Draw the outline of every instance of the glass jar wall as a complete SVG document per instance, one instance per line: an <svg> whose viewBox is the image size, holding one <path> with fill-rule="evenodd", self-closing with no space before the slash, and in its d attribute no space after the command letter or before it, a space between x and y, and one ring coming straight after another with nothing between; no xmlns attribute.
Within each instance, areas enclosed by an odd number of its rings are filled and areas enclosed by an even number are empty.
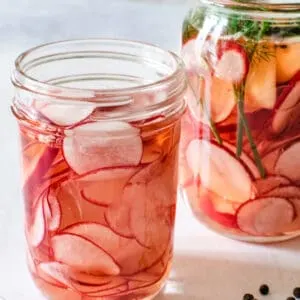
<svg viewBox="0 0 300 300"><path fill-rule="evenodd" d="M289 239L300 235L300 85L300 4L291 4L286 1L218 1L200 1L189 13L184 22L182 54L188 70L189 82L189 90L187 95L188 107L183 119L183 134L180 159L181 191L196 216L202 223L223 235L240 240L255 242L271 242Z"/></svg>

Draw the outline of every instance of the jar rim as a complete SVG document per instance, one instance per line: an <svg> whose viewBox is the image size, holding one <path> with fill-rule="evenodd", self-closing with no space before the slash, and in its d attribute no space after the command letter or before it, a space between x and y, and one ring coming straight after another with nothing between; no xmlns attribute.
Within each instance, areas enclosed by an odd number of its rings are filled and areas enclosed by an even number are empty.
<svg viewBox="0 0 300 300"><path fill-rule="evenodd" d="M174 94L181 94L185 88L186 83L183 85L179 83L185 82L185 70L183 60L174 53L149 43L142 42L123 39L101 38L88 38L86 39L73 39L57 41L42 44L38 46L29 49L19 55L15 61L15 68L11 77L12 82L14 86L28 92L38 94L41 96L51 97L52 96L58 99L77 101L83 101L100 103L104 101L107 95L110 99L114 96L119 99L135 93L138 92L145 92L149 90L154 90L163 86L172 85L174 89ZM162 78L152 82L131 87L100 89L94 88L81 88L67 87L48 83L37 79L27 74L25 69L24 62L28 57L38 51L57 46L63 46L77 44L84 45L88 43L94 44L99 43L108 43L121 46L144 47L151 51L158 52L171 60L174 66L173 71L169 74ZM123 102L119 100L119 104Z"/></svg>
<svg viewBox="0 0 300 300"><path fill-rule="evenodd" d="M214 5L231 8L234 7L238 7L247 9L251 11L258 11L262 13L275 12L280 13L285 12L292 12L290 13L300 12L300 0L198 0L200 4L205 3L209 5Z"/></svg>

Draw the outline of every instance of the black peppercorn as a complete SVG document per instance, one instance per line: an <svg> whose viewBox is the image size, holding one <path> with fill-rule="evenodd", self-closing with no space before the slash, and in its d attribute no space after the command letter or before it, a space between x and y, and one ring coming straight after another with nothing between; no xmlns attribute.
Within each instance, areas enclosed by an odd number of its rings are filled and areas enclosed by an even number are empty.
<svg viewBox="0 0 300 300"><path fill-rule="evenodd" d="M261 286L259 290L262 296L263 295L268 295L269 293L269 289L268 285L264 284L262 285Z"/></svg>
<svg viewBox="0 0 300 300"><path fill-rule="evenodd" d="M287 300L295 300L295 298L293 297L288 297Z"/></svg>
<svg viewBox="0 0 300 300"><path fill-rule="evenodd" d="M243 300L254 300L254 296L251 294L245 294L243 298Z"/></svg>
<svg viewBox="0 0 300 300"><path fill-rule="evenodd" d="M293 291L293 295L297 298L300 298L300 287L296 287Z"/></svg>

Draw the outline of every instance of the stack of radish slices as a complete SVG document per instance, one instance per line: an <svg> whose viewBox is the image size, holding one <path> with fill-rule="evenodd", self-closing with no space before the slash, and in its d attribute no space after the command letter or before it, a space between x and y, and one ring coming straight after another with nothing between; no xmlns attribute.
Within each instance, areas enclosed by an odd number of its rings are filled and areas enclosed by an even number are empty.
<svg viewBox="0 0 300 300"><path fill-rule="evenodd" d="M66 129L62 147L50 161L47 151L41 151L31 171L31 177L39 177L43 172L43 178L49 178L41 185L43 189L30 204L27 220L27 236L29 247L28 263L32 274L37 284L45 294L54 299L95 299L132 294L148 296L156 292L167 273L172 255L172 236L175 214L177 177L176 162L178 145L162 150L166 154L158 156L150 154L145 163L141 163L144 153L144 147L140 129L128 123L119 121L109 122L93 122L87 121ZM43 113L48 115L57 110L43 107ZM43 160L50 163L48 168L38 162ZM160 148L165 146L160 139Z"/></svg>
<svg viewBox="0 0 300 300"><path fill-rule="evenodd" d="M237 234L257 236L273 236L287 234L291 234L300 229L300 187L295 184L299 179L299 172L293 167L298 163L294 153L299 153L300 143L294 144L279 155L274 163L274 171L276 175L269 175L263 179L259 178L259 173L252 159L243 152L239 161L235 156L235 147L225 142L222 146L205 140L194 139L189 144L186 151L186 159L190 172L190 176L197 179L189 179L184 187L192 203L192 206L196 211L200 209L204 215L221 226L225 229L235 230Z"/></svg>

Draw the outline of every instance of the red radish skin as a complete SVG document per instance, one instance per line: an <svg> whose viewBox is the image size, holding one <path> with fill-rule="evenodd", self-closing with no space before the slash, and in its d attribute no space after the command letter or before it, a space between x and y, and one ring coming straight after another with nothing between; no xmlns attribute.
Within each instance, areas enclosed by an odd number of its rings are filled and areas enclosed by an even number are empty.
<svg viewBox="0 0 300 300"><path fill-rule="evenodd" d="M114 297L120 296L120 293L125 292L128 290L128 285L127 283L123 283L110 289L104 290L97 292L93 293L89 293L86 299L96 299L100 300L105 299L104 297Z"/></svg>
<svg viewBox="0 0 300 300"><path fill-rule="evenodd" d="M287 186L277 187L265 194L266 195L272 197L276 197L289 198L293 197L300 198L300 187L289 185L291 186Z"/></svg>
<svg viewBox="0 0 300 300"><path fill-rule="evenodd" d="M292 223L286 230L287 233L291 232L289 233L293 234L295 231L299 231L300 229L300 198L289 198L289 200L293 205L295 209L296 213L296 217L294 221Z"/></svg>
<svg viewBox="0 0 300 300"><path fill-rule="evenodd" d="M64 127L73 126L81 123L89 117L93 112L96 106L92 104L86 105L71 105L63 104L65 105L50 103L46 103L39 107L39 111L47 120L56 125Z"/></svg>
<svg viewBox="0 0 300 300"><path fill-rule="evenodd" d="M230 81L236 84L241 83L247 75L249 67L249 62L247 54L244 48L236 42L227 40L228 41L223 41L219 44L218 55L219 59L215 67L215 76L221 79L226 81Z"/></svg>
<svg viewBox="0 0 300 300"><path fill-rule="evenodd" d="M277 162L279 157L281 154L281 149L277 149L267 154L262 157L262 162L265 169L267 173L267 174L272 175L277 173L275 170L276 162Z"/></svg>
<svg viewBox="0 0 300 300"><path fill-rule="evenodd" d="M205 215L215 222L225 227L230 228L237 228L236 218L235 215L230 214L226 213L221 213L216 211L211 200L209 196L209 194L205 195L203 195L199 200L199 204L202 211Z"/></svg>
<svg viewBox="0 0 300 300"><path fill-rule="evenodd" d="M237 212L237 221L239 228L244 232L256 236L272 236L278 234L282 234L286 229L293 221L295 217L295 211L294 207L291 202L284 198L267 197L248 201L242 205Z"/></svg>
<svg viewBox="0 0 300 300"><path fill-rule="evenodd" d="M253 188L252 181L248 173L240 162L225 150L218 146L210 143L204 140L194 139L189 145L186 152L187 161L189 168L193 171L194 177L200 176L200 180L205 188L228 199L229 200L235 202L244 202L252 198L253 198Z"/></svg>
<svg viewBox="0 0 300 300"><path fill-rule="evenodd" d="M291 184L291 181L285 177L278 175L272 175L265 178L256 180L255 184L256 190L257 188L258 195L263 195L275 189L276 188L289 185Z"/></svg>
<svg viewBox="0 0 300 300"><path fill-rule="evenodd" d="M300 142L298 141L286 149L279 157L276 163L275 168L275 173L286 177L293 181L299 181L300 179L300 159L299 155L300 151Z"/></svg>
<svg viewBox="0 0 300 300"><path fill-rule="evenodd" d="M297 123L298 119L300 115L300 71L289 85L284 89L279 98L277 102L281 105L275 110L274 116L272 122L272 129L275 134L279 134L287 128Z"/></svg>
<svg viewBox="0 0 300 300"><path fill-rule="evenodd" d="M64 156L68 164L76 173L80 174L106 167L115 167L127 165L138 165L142 157L143 147L142 141L140 135L140 130L125 122L117 121L111 122L97 122L80 125L67 132L63 142L63 150Z"/></svg>
<svg viewBox="0 0 300 300"><path fill-rule="evenodd" d="M251 158L244 152L241 153L240 159L248 170L251 176L251 177L255 179L260 178L260 174L258 169L257 167ZM222 145L232 153L232 155L235 155L236 153L236 147L233 145L229 143L225 142L224 141Z"/></svg>
<svg viewBox="0 0 300 300"><path fill-rule="evenodd" d="M97 245L83 237L72 234L60 234L52 237L52 244L54 255L57 261L78 269L78 270L94 272L101 272L108 275L118 275L120 271L119 266L115 262L112 257Z"/></svg>
<svg viewBox="0 0 300 300"><path fill-rule="evenodd" d="M107 223L105 218L105 214L107 210L107 208L89 202L82 198L80 192L82 187L74 180L69 180L62 183L60 187L56 188L54 192L56 196L62 212L60 225L59 230L62 230L67 227L73 224L75 220L100 223L106 225Z"/></svg>
<svg viewBox="0 0 300 300"><path fill-rule="evenodd" d="M81 194L84 199L93 203L97 205L108 206L117 202L118 202L122 195L123 190L126 184L133 175L139 169L136 167L123 167L119 168L112 168L102 169L95 173L92 173L82 177L78 180L83 184L83 188Z"/></svg>

